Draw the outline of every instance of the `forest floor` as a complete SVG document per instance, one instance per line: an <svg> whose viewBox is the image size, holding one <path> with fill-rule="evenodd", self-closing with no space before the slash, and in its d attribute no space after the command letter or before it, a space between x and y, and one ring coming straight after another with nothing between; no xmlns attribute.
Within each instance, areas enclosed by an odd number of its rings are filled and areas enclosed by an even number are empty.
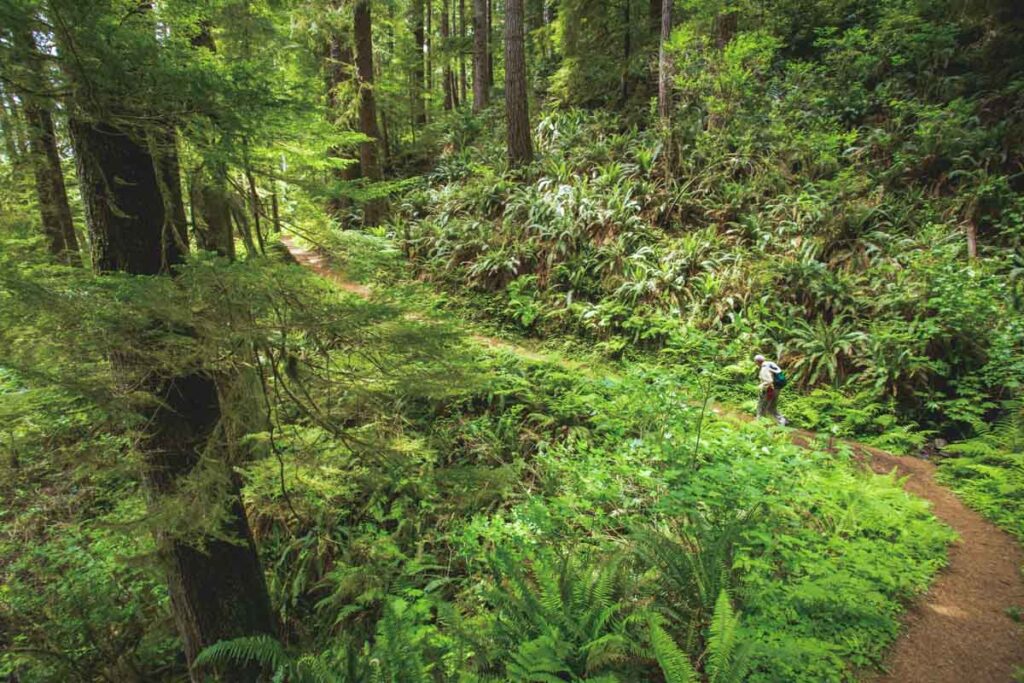
<svg viewBox="0 0 1024 683"><path fill-rule="evenodd" d="M957 532L959 539L950 546L948 565L939 574L928 592L913 604L904 617L904 630L887 658L885 673L867 673L861 679L876 683L1010 683L1024 664L1024 636L1020 623L1009 615L1008 608L1024 604L1024 580L1021 573L1024 553L1014 539L961 502L950 490L935 482L935 464L914 457L900 456L847 440L856 455L877 474L894 471L904 480L904 490L931 502L934 515ZM285 235L282 240L295 260L351 293L367 298L374 293L368 286L347 279L343 271L331 266L328 256L300 246L297 241ZM470 338L489 348L506 351L534 361L548 360L572 368L585 369L582 363L536 351L506 339L471 333ZM749 421L753 417L722 406L716 406L714 412L726 420ZM818 436L812 432L793 428L791 438L796 445L809 446Z"/></svg>

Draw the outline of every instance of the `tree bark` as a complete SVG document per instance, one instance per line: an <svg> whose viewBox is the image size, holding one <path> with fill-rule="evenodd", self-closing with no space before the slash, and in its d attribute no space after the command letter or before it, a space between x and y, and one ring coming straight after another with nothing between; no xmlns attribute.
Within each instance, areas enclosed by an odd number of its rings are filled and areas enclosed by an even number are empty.
<svg viewBox="0 0 1024 683"><path fill-rule="evenodd" d="M343 107L339 97L339 89L354 79L354 53L351 43L339 35L332 35L328 41L325 70L327 93L328 115L334 125L341 125L344 116ZM328 200L327 210L330 215L336 218L342 218L351 205L351 201L342 195L345 186L361 176L361 170L357 160L339 168L333 168L331 173L338 186L336 194ZM344 151L333 146L328 153L333 159L348 159Z"/></svg>
<svg viewBox="0 0 1024 683"><path fill-rule="evenodd" d="M140 275L164 274L185 255L175 240L167 238L164 202L154 160L148 149L123 130L106 123L90 124L74 119L72 129L87 220L93 238L95 267L102 272L120 271ZM157 534L159 551L166 567L172 609L190 668L201 649L221 640L275 631L265 580L242 504L237 476L229 472L229 485L223 493L228 507L224 532L236 540L232 543L217 537L206 537L201 549L168 534ZM183 480L195 469L221 417L216 382L200 369L190 369L175 377L147 373L142 384L161 400L155 407L144 408L148 432L141 443L148 491L155 499L174 494ZM252 681L258 674L258 667L246 666L218 673L218 681ZM138 373L129 354L119 354L113 360L118 372L129 376ZM204 677L193 668L190 677L197 683Z"/></svg>
<svg viewBox="0 0 1024 683"><path fill-rule="evenodd" d="M188 226L181 185L181 176L177 137L177 132L171 127L162 130L158 130L150 136L149 150L154 159L158 181L163 199L165 212L165 235L174 240L183 254L188 252Z"/></svg>
<svg viewBox="0 0 1024 683"><path fill-rule="evenodd" d="M259 198L257 186L251 166L248 160L248 154L246 154L246 159L244 167L244 172L248 186L249 196L253 219L254 230L260 254L266 255L265 241L262 230L261 215L263 211Z"/></svg>
<svg viewBox="0 0 1024 683"><path fill-rule="evenodd" d="M275 179L272 186L271 197L272 227L275 234L281 234L281 224L278 194L278 183Z"/></svg>
<svg viewBox="0 0 1024 683"><path fill-rule="evenodd" d="M486 73L486 86L489 93L493 90L494 84L494 64L493 53L495 40L494 35L493 10L493 0L486 0L486 14L487 32L486 36L487 46Z"/></svg>
<svg viewBox="0 0 1024 683"><path fill-rule="evenodd" d="M450 0L442 0L441 11L440 33L442 49L441 53L443 62L442 75L442 82L444 94L444 109L450 112L455 106L455 94L451 64L449 53L450 31L449 16Z"/></svg>
<svg viewBox="0 0 1024 683"><path fill-rule="evenodd" d="M465 55L465 47L464 43L466 35L465 8L465 0L459 0L459 66L459 84L460 100L463 105L467 102L467 73Z"/></svg>
<svg viewBox="0 0 1024 683"><path fill-rule="evenodd" d="M193 224L193 232L197 247L202 250L212 251L222 256L233 260L235 256L234 234L231 221L227 185L227 165L218 160L194 168L190 173L190 201L192 206ZM204 19L199 21L197 34L191 38L191 44L195 49L203 48L215 53L217 49L212 30L212 22Z"/></svg>
<svg viewBox="0 0 1024 683"><path fill-rule="evenodd" d="M360 143L360 160L363 176L370 181L378 181L382 179L378 142L381 137L377 121L377 114L373 83L374 78L371 10L369 0L356 0L354 8L354 22L356 57L356 72L359 89L359 119L361 132L372 140ZM379 224L386 212L386 202L382 199L372 199L367 201L364 207L364 225L371 226Z"/></svg>
<svg viewBox="0 0 1024 683"><path fill-rule="evenodd" d="M488 51L487 42L487 0L473 0L473 75L473 93L474 97L473 110L477 114L489 105L489 96L487 66Z"/></svg>
<svg viewBox="0 0 1024 683"><path fill-rule="evenodd" d="M58 261L70 265L81 265L81 257L67 197L62 167L57 146L55 129L50 111L44 107L26 102L25 113L29 130L29 142L43 232L47 239L50 254Z"/></svg>
<svg viewBox="0 0 1024 683"><path fill-rule="evenodd" d="M716 48L723 49L732 39L737 31L738 23L738 13L734 10L726 10L716 15L714 22L714 31Z"/></svg>
<svg viewBox="0 0 1024 683"><path fill-rule="evenodd" d="M416 126L426 125L427 119L424 85L425 81L424 62L425 39L424 26L424 0L411 0L410 7L410 17L416 53L413 61L412 76L413 121Z"/></svg>
<svg viewBox="0 0 1024 683"><path fill-rule="evenodd" d="M632 36L631 15L631 6L632 0L624 0L623 7L623 61L620 88L621 101L623 105L628 101L629 95L629 78L630 62L632 54L632 47L631 40Z"/></svg>
<svg viewBox="0 0 1024 683"><path fill-rule="evenodd" d="M5 147L6 162L12 166L19 164L21 160L17 145L15 125L15 113L9 110L6 102L6 98L1 90L0 93L0 129L2 129Z"/></svg>
<svg viewBox="0 0 1024 683"><path fill-rule="evenodd" d="M49 251L56 261L70 265L81 265L81 258L67 195L53 118L48 104L39 94L49 89L48 78L41 63L35 39L28 27L15 33L17 54L26 67L27 91L20 94L27 126L29 149L33 170L41 220L42 230L47 239Z"/></svg>
<svg viewBox="0 0 1024 683"><path fill-rule="evenodd" d="M10 132L10 143L13 147L12 161L22 161L28 156L29 150L23 123L19 114L18 106L10 93L0 89L0 103L4 103L8 116L4 130Z"/></svg>
<svg viewBox="0 0 1024 683"><path fill-rule="evenodd" d="M668 49L672 28L672 12L673 0L662 0L661 26L659 58L658 105L659 116L663 125L668 125L672 110L671 93L672 59Z"/></svg>
<svg viewBox="0 0 1024 683"><path fill-rule="evenodd" d="M524 34L524 11L523 0L507 0L505 22L505 79L508 151L510 165L514 167L530 163L533 156L529 119Z"/></svg>
<svg viewBox="0 0 1024 683"><path fill-rule="evenodd" d="M434 90L433 77L433 40L432 32L433 0L424 0L425 4L425 29L423 50L426 64L426 90L428 106L429 110L429 103L432 98Z"/></svg>
<svg viewBox="0 0 1024 683"><path fill-rule="evenodd" d="M170 266L182 262L183 254L173 236L165 233L164 206L152 156L146 148L123 131L111 125L100 123L91 125L74 118L71 124L83 201L94 252L94 267L101 272L125 271L134 274L151 275L167 273Z"/></svg>
<svg viewBox="0 0 1024 683"><path fill-rule="evenodd" d="M230 215L230 207L227 195L227 172L223 164L217 164L212 171L202 168L196 169L192 174L190 198L193 210L193 231L198 249L214 252L230 259L235 259L234 235Z"/></svg>
<svg viewBox="0 0 1024 683"><path fill-rule="evenodd" d="M968 259L973 260L977 259L978 253L977 228L977 223L972 215L965 223L965 232L967 245Z"/></svg>
<svg viewBox="0 0 1024 683"><path fill-rule="evenodd" d="M192 665L200 651L221 640L276 632L274 618L265 581L241 499L238 478L222 458L202 458L207 450L224 451L222 440L212 440L222 417L216 378L192 361L175 370L146 364L132 344L111 353L113 372L135 392L141 389L156 399L137 406L146 432L139 444L146 487L154 505L181 490L202 461L203 470L220 471L225 478L205 478L222 509L214 518L223 522L216 534L197 529L195 534L182 534L172 527L156 529L157 548L167 575L171 606L194 682L207 678ZM120 92L108 94L101 109L94 106L96 99L84 92L80 60L65 60L65 68L73 91L70 127L88 228L92 238L95 270L148 276L167 274L186 254L181 244L169 234L174 218L167 215L169 204L163 195L167 185L151 147L153 135L166 135L169 128L140 97L123 98ZM62 31L87 31L98 13L107 13L106 5L85 7L72 0L59 2L66 21L60 22L56 37L62 54L67 54L71 45L96 52L84 56L100 60L116 58L104 42L79 41ZM214 673L216 680L241 683L258 679L260 666L239 664ZM124 121L152 121L150 127L128 130ZM188 335L179 323L168 320L163 325ZM129 103L141 109L122 109Z"/></svg>

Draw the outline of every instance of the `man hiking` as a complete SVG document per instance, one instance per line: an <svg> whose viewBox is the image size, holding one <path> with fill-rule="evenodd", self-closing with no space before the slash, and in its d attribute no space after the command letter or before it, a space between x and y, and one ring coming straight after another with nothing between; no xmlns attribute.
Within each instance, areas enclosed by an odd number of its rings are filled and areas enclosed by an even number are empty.
<svg viewBox="0 0 1024 683"><path fill-rule="evenodd" d="M753 358L759 369L758 375L759 383L759 396L756 413L758 418L767 417L773 419L778 425L787 425L787 420L779 413L777 405L779 392L784 385L786 380L783 371L776 363L769 361L760 353Z"/></svg>

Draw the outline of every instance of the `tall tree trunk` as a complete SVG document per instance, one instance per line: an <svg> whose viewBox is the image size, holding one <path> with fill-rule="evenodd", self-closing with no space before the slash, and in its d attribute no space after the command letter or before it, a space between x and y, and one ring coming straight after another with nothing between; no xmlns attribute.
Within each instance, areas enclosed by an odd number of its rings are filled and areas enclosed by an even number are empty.
<svg viewBox="0 0 1024 683"><path fill-rule="evenodd" d="M663 125L668 125L672 110L671 95L672 60L668 49L672 28L672 12L673 0L662 0L661 27L659 58L658 98L658 106L659 116Z"/></svg>
<svg viewBox="0 0 1024 683"><path fill-rule="evenodd" d="M219 469L223 477L203 477L217 489L206 491L222 505L218 533L179 534L173 527L156 532L157 548L167 575L171 606L193 681L197 683L207 677L193 666L200 651L221 640L276 632L265 579L241 500L239 479L222 458L202 458L207 449L222 451L225 444L211 439L222 419L217 382L213 376L194 364L175 370L144 365L130 348L111 354L115 374L158 399L139 406L146 433L139 446L147 490L155 506L178 492L198 467ZM76 155L80 185L97 271L149 275L165 274L184 259L184 245L166 233L174 218L165 214L171 205L162 194L162 170L145 141L151 136L140 130L126 130L120 120L139 120L148 110L120 112L117 94L107 98L101 111L91 110L96 120L88 122L76 114L69 123ZM69 53L68 45L83 43L61 31L86 31L98 12L106 13L106 5L84 7L74 0L59 0L64 17L56 36L61 53ZM84 75L77 60L68 60L65 67L74 93L72 111L90 110L95 99L81 96ZM217 680L236 682L257 680L260 667L244 663L215 673ZM160 135L167 132L166 124L153 124ZM101 59L112 53L98 52Z"/></svg>
<svg viewBox="0 0 1024 683"><path fill-rule="evenodd" d="M257 186L248 157L247 152L244 167L244 172L248 187L254 230L260 254L266 255L265 241L262 230L261 216L263 212L262 206L259 198Z"/></svg>
<svg viewBox="0 0 1024 683"><path fill-rule="evenodd" d="M50 253L57 261L70 265L81 265L81 257L67 197L63 172L57 146L55 131L50 111L42 106L26 101L25 113L28 124L30 149L43 232L47 239Z"/></svg>
<svg viewBox="0 0 1024 683"><path fill-rule="evenodd" d="M524 11L523 0L507 0L505 22L505 88L507 120L508 155L510 163L513 167L529 163L533 155L529 119L524 34Z"/></svg>
<svg viewBox="0 0 1024 683"><path fill-rule="evenodd" d="M357 79L359 87L359 116L361 132L371 139L360 144L360 161L364 177L371 181L378 181L382 179L378 142L381 136L378 126L373 82L374 82L372 32L372 20L369 0L356 0L354 8L354 21ZM364 225L371 226L379 224L386 212L386 202L382 199L372 199L367 201L364 210Z"/></svg>
<svg viewBox="0 0 1024 683"><path fill-rule="evenodd" d="M977 221L972 214L964 223L967 246L968 260L975 260L978 255L978 246Z"/></svg>
<svg viewBox="0 0 1024 683"><path fill-rule="evenodd" d="M0 90L0 129L2 129L4 141L5 157L8 164L14 166L20 163L21 159L17 148L16 131L15 127L16 123L16 118L15 113L9 110L4 94Z"/></svg>
<svg viewBox="0 0 1024 683"><path fill-rule="evenodd" d="M188 253L188 226L182 193L180 165L176 131L171 127L151 133L149 143L149 150L154 159L158 181L164 203L165 226L164 235L169 239L175 240L182 253Z"/></svg>
<svg viewBox="0 0 1024 683"><path fill-rule="evenodd" d="M631 8L632 0L624 0L623 7L623 60L620 89L621 101L623 105L629 100L629 92L630 62L632 54L632 47L631 40L632 36L631 15Z"/></svg>
<svg viewBox="0 0 1024 683"><path fill-rule="evenodd" d="M429 115L429 104L433 97L434 90L433 73L433 37L432 33L433 27L433 0L425 0L425 35L423 47L426 65L426 86L428 117Z"/></svg>
<svg viewBox="0 0 1024 683"><path fill-rule="evenodd" d="M51 255L59 262L71 265L81 265L78 242L68 201L53 119L49 106L43 95L50 87L32 31L27 27L15 33L17 55L26 67L27 88L21 95L27 127L29 146L43 233L46 237Z"/></svg>
<svg viewBox="0 0 1024 683"><path fill-rule="evenodd" d="M440 33L442 49L441 52L443 62L442 75L442 82L444 94L444 109L450 111L455 107L453 83L451 65L449 53L450 32L449 23L449 12L450 0L442 0L441 13Z"/></svg>
<svg viewBox="0 0 1024 683"><path fill-rule="evenodd" d="M467 92L467 74L465 54L466 20L465 22L465 0L459 0L459 26L458 30L459 34L459 84L460 100L463 105L468 101Z"/></svg>
<svg viewBox="0 0 1024 683"><path fill-rule="evenodd" d="M332 35L328 41L325 70L327 93L328 115L334 125L341 125L343 116L343 106L339 99L339 89L353 80L355 68L354 61L354 53L351 43L339 35ZM328 200L327 212L336 218L342 218L352 203L342 194L345 186L360 176L360 168L357 160L340 168L333 168L331 172L338 185L338 193ZM328 153L333 159L347 159L347 155L339 147L332 147Z"/></svg>
<svg viewBox="0 0 1024 683"><path fill-rule="evenodd" d="M273 182L271 192L271 210L273 231L276 235L281 233L281 224L278 194L278 182L275 178Z"/></svg>
<svg viewBox="0 0 1024 683"><path fill-rule="evenodd" d="M219 159L194 168L190 173L190 202L192 206L193 224L193 232L197 247L202 250L211 251L230 259L235 259L234 233L231 220L228 193L228 171L225 163ZM215 53L217 49L210 20L199 20L197 34L191 38L191 45L197 49L201 48Z"/></svg>
<svg viewBox="0 0 1024 683"><path fill-rule="evenodd" d="M487 42L487 0L473 0L473 93L474 97L473 110L477 114L489 105L489 96L487 68L488 51Z"/></svg>
<svg viewBox="0 0 1024 683"><path fill-rule="evenodd" d="M738 26L738 13L733 9L728 9L716 15L713 28L716 47L721 50L731 41L735 34Z"/></svg>
<svg viewBox="0 0 1024 683"><path fill-rule="evenodd" d="M170 266L180 263L184 254L175 240L166 239L165 205L154 160L148 149L125 131L104 123L90 124L75 119L71 123L88 226L93 237L95 267L102 272L118 271L143 275L167 273ZM167 534L158 534L158 548L167 570L172 609L190 666L202 649L221 640L274 632L274 623L265 580L242 504L238 477L228 470L226 525L222 531L236 542L208 536L200 548ZM155 407L145 408L148 433L142 442L147 488L156 499L174 494L197 465L221 417L215 379L197 368L174 377L150 373L143 383L161 400ZM220 681L252 681L258 674L257 667L245 666L217 673ZM123 373L137 373L129 356L115 357L115 366ZM191 678L198 683L204 677L193 668Z"/></svg>
<svg viewBox="0 0 1024 683"><path fill-rule="evenodd" d="M389 127L389 119L386 110L382 110L380 114L381 128L381 147L382 163L381 161L382 170L390 168L390 157L392 153L392 145Z"/></svg>
<svg viewBox="0 0 1024 683"><path fill-rule="evenodd" d="M486 0L486 15L487 31L486 35L487 47L486 72L486 87L489 93L493 90L494 84L494 62L493 53L495 40L494 37L493 8L493 0Z"/></svg>
<svg viewBox="0 0 1024 683"><path fill-rule="evenodd" d="M416 53L413 63L412 72L412 95L413 121L416 126L426 125L427 119L424 85L425 81L424 62L425 39L424 26L424 0L411 0L410 7L410 16Z"/></svg>
<svg viewBox="0 0 1024 683"><path fill-rule="evenodd" d="M193 210L193 231L197 246L201 250L212 251L230 259L235 259L234 235L230 215L230 206L227 193L227 169L222 163L216 163L212 169L198 168L192 173L190 198Z"/></svg>
<svg viewBox="0 0 1024 683"><path fill-rule="evenodd" d="M0 101L8 116L5 126L5 133L10 132L10 143L13 148L12 153L12 160L19 161L26 159L29 153L29 148L23 123L19 114L19 109L13 96L4 90L0 88ZM4 85L0 81L0 86Z"/></svg>
<svg viewBox="0 0 1024 683"><path fill-rule="evenodd" d="M661 32L662 18L663 0L649 0L648 21L648 32L652 39L656 44L659 40Z"/></svg>
<svg viewBox="0 0 1024 683"><path fill-rule="evenodd" d="M165 234L164 205L155 171L156 166L149 150L122 130L108 124L100 123L92 125L74 118L71 124L82 197L94 252L93 264L99 272L123 271L135 274L155 275L168 272L170 266L181 262L184 255L177 241Z"/></svg>

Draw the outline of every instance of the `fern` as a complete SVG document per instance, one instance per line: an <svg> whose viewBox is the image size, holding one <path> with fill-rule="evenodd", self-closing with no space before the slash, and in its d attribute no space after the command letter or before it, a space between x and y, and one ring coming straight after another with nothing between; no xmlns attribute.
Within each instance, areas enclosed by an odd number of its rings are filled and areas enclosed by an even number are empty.
<svg viewBox="0 0 1024 683"><path fill-rule="evenodd" d="M666 683L697 683L698 679L697 674L687 655L663 628L657 615L651 614L649 618L649 636L654 656L664 676Z"/></svg>
<svg viewBox="0 0 1024 683"><path fill-rule="evenodd" d="M601 675L617 676L631 670L632 656L641 646L634 617L638 610L620 557L600 558L543 548L530 558L513 561L507 552L499 550L490 562L495 584L488 596L494 615L492 636L497 657L493 665L497 670L503 666L510 680L547 680L550 676L591 679Z"/></svg>
<svg viewBox="0 0 1024 683"><path fill-rule="evenodd" d="M749 644L741 641L739 633L740 619L738 614L734 612L728 592L723 589L719 594L710 626L710 631L707 646L707 671L709 683L732 683L740 681L747 672Z"/></svg>
<svg viewBox="0 0 1024 683"><path fill-rule="evenodd" d="M257 664L276 673L293 666L293 659L282 644L274 637L263 635L244 637L218 642L204 649L195 660L195 666L220 668L240 665L245 666Z"/></svg>

